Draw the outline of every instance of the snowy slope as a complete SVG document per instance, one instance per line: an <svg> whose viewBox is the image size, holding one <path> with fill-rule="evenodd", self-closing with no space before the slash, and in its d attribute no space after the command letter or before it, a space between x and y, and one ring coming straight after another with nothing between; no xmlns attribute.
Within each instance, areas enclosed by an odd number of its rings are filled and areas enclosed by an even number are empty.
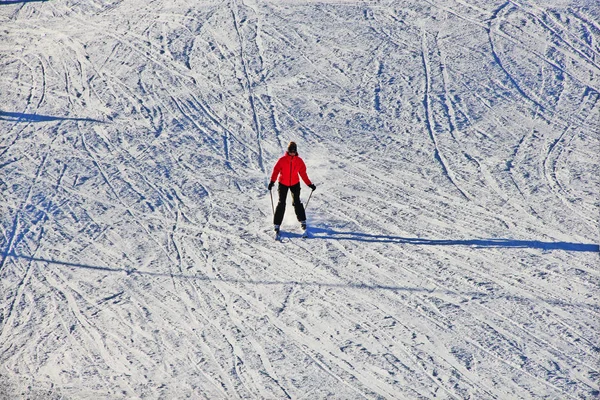
<svg viewBox="0 0 600 400"><path fill-rule="evenodd" d="M0 1L0 399L44 399L219 398L368 399L591 399L600 397L600 263L598 242L600 177L600 6L596 0L515 1L509 0L288 1L90 0ZM317 187L307 209L312 238L302 239L290 205L283 226L283 243L272 241L272 204L266 187L271 168L290 140L295 140Z"/></svg>

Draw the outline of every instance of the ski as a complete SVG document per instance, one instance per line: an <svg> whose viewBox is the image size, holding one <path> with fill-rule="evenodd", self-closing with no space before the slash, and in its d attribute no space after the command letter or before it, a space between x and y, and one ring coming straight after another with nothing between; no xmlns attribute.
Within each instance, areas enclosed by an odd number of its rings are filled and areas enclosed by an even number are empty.
<svg viewBox="0 0 600 400"><path fill-rule="evenodd" d="M284 242L289 241L291 237L292 238L294 237L298 237L298 235L297 234L285 235L285 238L283 234L280 230L275 230L273 233L273 237L275 241ZM299 236L304 239L306 238L310 238L311 237L308 229L304 228L303 227L302 232Z"/></svg>

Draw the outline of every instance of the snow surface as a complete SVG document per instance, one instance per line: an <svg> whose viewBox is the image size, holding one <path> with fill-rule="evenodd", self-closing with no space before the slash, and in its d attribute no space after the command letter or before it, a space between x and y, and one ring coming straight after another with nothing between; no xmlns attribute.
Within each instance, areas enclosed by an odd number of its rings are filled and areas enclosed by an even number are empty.
<svg viewBox="0 0 600 400"><path fill-rule="evenodd" d="M600 168L600 6L597 0L564 1L482 0L315 1L83 0L0 1L0 399L130 399L134 398L379 399L591 399L600 397L600 260L598 247ZM295 140L317 187L307 208L313 238L304 239L289 205L282 244L272 240L272 207L267 185L271 169L289 140Z"/></svg>

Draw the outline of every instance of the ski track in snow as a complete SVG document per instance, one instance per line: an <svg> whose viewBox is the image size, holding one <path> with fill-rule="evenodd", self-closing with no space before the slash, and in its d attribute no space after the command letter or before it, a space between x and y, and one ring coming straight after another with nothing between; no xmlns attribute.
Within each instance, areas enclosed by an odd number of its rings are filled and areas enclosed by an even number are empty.
<svg viewBox="0 0 600 400"><path fill-rule="evenodd" d="M413 399L597 398L600 394L600 260L599 256L600 124L600 6L593 4L466 0L404 0L397 2L229 0L225 1L95 1L1 2L0 85L0 399L156 398ZM303 239L289 203L281 242L273 241L271 200L266 189L272 165L294 139L317 187L307 209L311 236ZM303 185L303 200L311 191Z"/></svg>

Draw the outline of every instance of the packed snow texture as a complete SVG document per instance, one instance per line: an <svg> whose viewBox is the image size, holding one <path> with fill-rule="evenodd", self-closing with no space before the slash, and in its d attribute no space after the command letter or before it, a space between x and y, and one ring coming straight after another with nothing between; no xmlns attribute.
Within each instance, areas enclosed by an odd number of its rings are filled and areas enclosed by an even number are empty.
<svg viewBox="0 0 600 400"><path fill-rule="evenodd" d="M600 397L600 271L598 246L600 167L600 4L595 0L398 0L394 1L168 0L68 0L26 1L0 0L0 399L206 398L305 399L591 399ZM307 207L311 238L303 239L289 203L281 242L273 241L271 200L267 187L272 167L290 140L295 140L316 188ZM305 203L311 190L302 185Z"/></svg>

